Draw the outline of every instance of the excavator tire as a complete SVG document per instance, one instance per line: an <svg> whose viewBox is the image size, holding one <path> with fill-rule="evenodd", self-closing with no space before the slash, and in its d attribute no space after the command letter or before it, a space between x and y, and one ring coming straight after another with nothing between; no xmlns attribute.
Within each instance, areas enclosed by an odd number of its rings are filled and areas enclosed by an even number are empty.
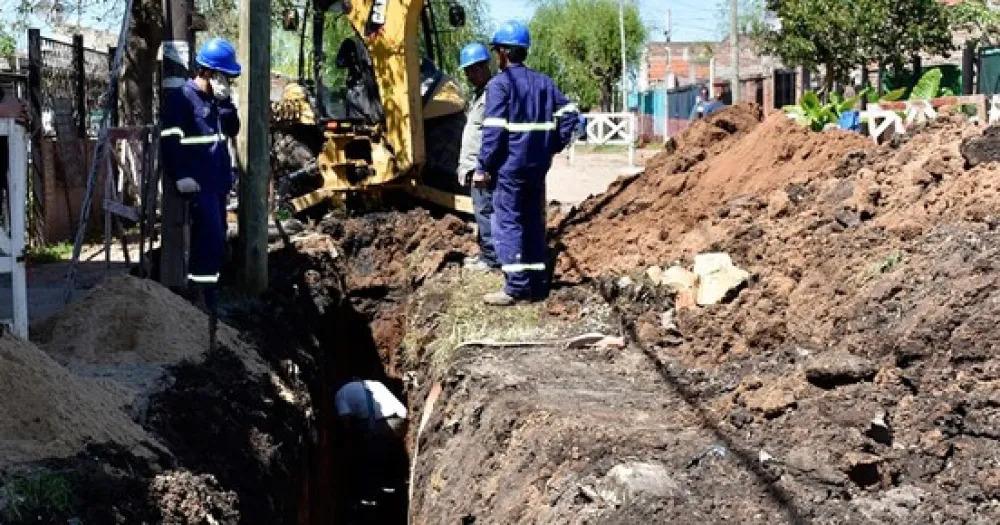
<svg viewBox="0 0 1000 525"><path fill-rule="evenodd" d="M456 113L426 121L424 125L425 137L426 161L422 174L423 183L435 188L458 194L469 195L469 188L460 184L457 175L463 132L466 121L465 113Z"/></svg>

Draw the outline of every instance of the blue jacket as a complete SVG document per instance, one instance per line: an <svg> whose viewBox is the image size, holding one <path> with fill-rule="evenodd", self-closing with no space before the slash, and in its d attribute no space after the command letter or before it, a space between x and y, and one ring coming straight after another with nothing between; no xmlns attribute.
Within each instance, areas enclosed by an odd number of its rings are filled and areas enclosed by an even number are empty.
<svg viewBox="0 0 1000 525"><path fill-rule="evenodd" d="M552 156L564 149L571 142L577 122L578 109L559 90L550 78L520 64L513 64L492 78L487 87L485 115L483 122L483 138L478 160L477 169L493 174L510 173L527 169L547 169L551 164Z"/></svg>
<svg viewBox="0 0 1000 525"><path fill-rule="evenodd" d="M173 181L187 177L193 177L199 184L202 192L227 193L232 185L232 173L231 160L226 139L237 135L240 125L235 107L230 100L220 101L210 94L197 89L193 80L188 80L180 89L172 90L166 102L162 116L161 145L166 178Z"/></svg>

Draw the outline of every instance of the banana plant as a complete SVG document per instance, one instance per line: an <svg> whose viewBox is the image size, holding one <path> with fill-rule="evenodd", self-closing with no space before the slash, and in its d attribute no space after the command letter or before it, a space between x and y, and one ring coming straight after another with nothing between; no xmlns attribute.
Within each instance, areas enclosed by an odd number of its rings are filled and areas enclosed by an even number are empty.
<svg viewBox="0 0 1000 525"><path fill-rule="evenodd" d="M852 110L860 100L860 95L846 99L835 93L830 95L830 101L824 104L816 93L812 91L806 91L797 105L784 106L783 111L800 125L808 127L814 131L823 131L828 125L837 123L842 113Z"/></svg>

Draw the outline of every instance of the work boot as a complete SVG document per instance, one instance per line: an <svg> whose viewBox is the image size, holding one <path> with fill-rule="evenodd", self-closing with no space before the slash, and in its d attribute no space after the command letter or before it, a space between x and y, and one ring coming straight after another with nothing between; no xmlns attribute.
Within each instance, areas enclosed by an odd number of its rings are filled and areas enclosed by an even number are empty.
<svg viewBox="0 0 1000 525"><path fill-rule="evenodd" d="M490 306L511 306L518 302L516 298L509 295L504 291L501 291L489 293L483 296L484 303Z"/></svg>

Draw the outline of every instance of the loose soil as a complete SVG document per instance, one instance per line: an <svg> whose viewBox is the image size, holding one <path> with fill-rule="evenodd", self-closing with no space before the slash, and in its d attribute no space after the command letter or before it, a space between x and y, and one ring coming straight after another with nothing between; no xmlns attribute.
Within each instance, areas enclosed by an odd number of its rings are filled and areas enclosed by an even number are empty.
<svg viewBox="0 0 1000 525"><path fill-rule="evenodd" d="M380 380L408 402L412 422L407 442L413 465L409 520L416 523L652 523L693 521L756 523L995 523L1000 521L1000 468L995 453L1000 437L1000 330L1000 266L1000 167L976 154L985 150L981 130L947 114L905 140L878 147L856 134L807 132L780 116L762 120L759 108L739 105L694 125L636 175L551 222L559 285L546 302L497 311L479 306L479 294L498 285L499 277L461 270L461 258L475 251L472 231L462 220L421 211L371 213L355 217L332 213L271 246L272 287L261 303L228 299L224 318L242 331L213 355L203 351L200 312L125 280L101 292L121 297L145 294L166 321L135 319L99 300L38 332L56 360L44 361L67 386L97 384L118 416L155 440L151 460L127 450L134 436L79 437L61 456L28 464L81 481L93 503L74 515L96 522L332 523L344 521L347 503L339 496L352 474L343 467L351 452L334 425L329 402L337 385L356 376ZM726 304L700 308L675 303L673 293L646 278L648 265L690 264L694 254L722 250L753 276ZM590 332L624 337L625 345L567 347L566 337ZM141 331L107 331L89 310L113 312L115 323L143 326ZM108 505L111 487L126 495L120 506ZM64 330L79 330L84 337L59 339ZM147 375L147 360L167 375Z"/></svg>
<svg viewBox="0 0 1000 525"><path fill-rule="evenodd" d="M645 174L618 182L607 195L588 200L553 229L560 234L558 277L567 291L586 287L600 292L602 299L552 297L548 310L571 312L599 300L611 304L631 347L617 353L559 348L486 349L461 354L435 379L443 388L420 442L412 513L418 523L633 523L640 522L993 523L1000 520L1000 477L995 452L1000 436L998 332L1000 221L1000 165L986 163L971 167L962 153L983 131L947 114L904 140L878 147L853 134L806 132L777 117L755 124L753 107L730 108L679 138L675 149L652 161ZM694 253L724 251L753 275L748 286L726 305L676 308L671 297L644 277L647 265L690 264Z"/></svg>
<svg viewBox="0 0 1000 525"><path fill-rule="evenodd" d="M88 445L97 443L114 444L148 456L154 439L118 409L113 394L96 382L73 375L33 344L21 341L10 336L2 336L0 340L0 396L4 401L0 406L0 471L17 464L51 458L63 458L73 456Z"/></svg>
<svg viewBox="0 0 1000 525"><path fill-rule="evenodd" d="M79 302L32 330L41 346L0 338L0 388L7 402L0 407L0 495L0 521L6 523L65 522L74 518L89 523L292 523L298 512L304 437L310 431L308 391L290 375L280 361L297 350L292 339L272 346L261 346L263 305L227 300L226 314L245 324L242 336L235 328L220 323L219 350L208 353L208 317L194 306L154 282L124 277L106 280Z"/></svg>

